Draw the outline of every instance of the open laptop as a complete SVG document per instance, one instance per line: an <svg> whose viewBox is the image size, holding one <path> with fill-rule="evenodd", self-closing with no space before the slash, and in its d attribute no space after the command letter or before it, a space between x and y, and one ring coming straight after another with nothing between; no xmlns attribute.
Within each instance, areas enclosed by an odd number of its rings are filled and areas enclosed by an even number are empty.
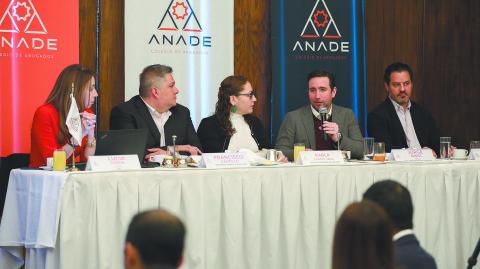
<svg viewBox="0 0 480 269"><path fill-rule="evenodd" d="M145 155L145 151L147 139L148 129L124 129L122 130L111 130L100 132L99 133L96 143L95 155L130 155L135 154L138 156L140 163L142 163Z"/></svg>

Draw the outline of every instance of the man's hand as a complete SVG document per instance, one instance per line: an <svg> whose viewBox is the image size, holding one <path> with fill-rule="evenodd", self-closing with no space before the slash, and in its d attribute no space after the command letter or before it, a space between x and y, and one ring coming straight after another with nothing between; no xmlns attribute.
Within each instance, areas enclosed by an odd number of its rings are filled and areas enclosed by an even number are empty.
<svg viewBox="0 0 480 269"><path fill-rule="evenodd" d="M160 148L150 148L152 149L147 149L148 152L151 152L145 156L145 160L149 161L150 159L150 157L157 155L166 155L167 153L166 151Z"/></svg>
<svg viewBox="0 0 480 269"><path fill-rule="evenodd" d="M199 155L203 153L197 148L197 147L189 145L177 145L176 148L176 152L189 152L191 156L192 155Z"/></svg>
<svg viewBox="0 0 480 269"><path fill-rule="evenodd" d="M280 151L276 151L278 152L277 157L277 162L286 163L288 162L288 158Z"/></svg>
<svg viewBox="0 0 480 269"><path fill-rule="evenodd" d="M333 142L337 142L339 139L338 135L339 131L339 128L337 123L333 122L324 121L322 127L324 131L330 138Z"/></svg>

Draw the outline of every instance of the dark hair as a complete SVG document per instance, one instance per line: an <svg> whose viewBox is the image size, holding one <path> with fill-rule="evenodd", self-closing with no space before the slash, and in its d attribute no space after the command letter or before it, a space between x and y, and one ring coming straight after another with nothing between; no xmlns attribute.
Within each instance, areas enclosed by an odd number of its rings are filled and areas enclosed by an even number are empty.
<svg viewBox="0 0 480 269"><path fill-rule="evenodd" d="M336 83L335 78L333 74L327 71L323 70L319 71L320 70L314 70L307 75L307 82L316 77L327 77L329 80L329 85L332 90L333 90L334 87L336 87Z"/></svg>
<svg viewBox="0 0 480 269"><path fill-rule="evenodd" d="M229 137L235 133L235 129L232 126L230 119L230 113L232 106L230 102L230 97L239 94L248 81L246 77L238 75L233 76L228 76L221 82L218 93L218 99L216 105L215 115L219 122L221 127L227 134Z"/></svg>
<svg viewBox="0 0 480 269"><path fill-rule="evenodd" d="M392 235L393 235L392 227L389 218L381 207L374 203L369 201L351 203L344 211L336 224L333 245L332 269L362 269L366 268L373 269L393 269L394 264Z"/></svg>
<svg viewBox="0 0 480 269"><path fill-rule="evenodd" d="M176 267L181 259L184 247L184 243L186 230L184 225L180 219L165 210L159 209L141 212L134 216L128 228L126 237L126 241L131 243L137 249L140 254L142 261L145 266L164 265L168 265Z"/></svg>
<svg viewBox="0 0 480 269"><path fill-rule="evenodd" d="M377 182L370 186L362 197L377 203L384 209L391 219L396 229L402 230L407 229L413 229L413 206L411 196L407 188L397 182L390 180L385 180Z"/></svg>
<svg viewBox="0 0 480 269"><path fill-rule="evenodd" d="M396 62L391 64L385 69L384 78L384 82L387 84L391 83L390 82L390 77L391 73L396 72L408 71L410 78L411 81L413 81L413 72L409 65L400 62Z"/></svg>
<svg viewBox="0 0 480 269"><path fill-rule="evenodd" d="M167 74L171 74L173 71L171 67L166 65L154 64L155 65L150 65L144 68L142 72L139 77L140 83L139 90L139 94L141 97L145 97L149 96L149 90L157 83L159 79L164 79Z"/></svg>
<svg viewBox="0 0 480 269"><path fill-rule="evenodd" d="M95 77L95 73L92 71L78 64L72 64L63 69L57 78L53 88L46 101L47 104L52 104L57 109L59 117L59 132L57 135L57 142L60 144L65 144L71 136L65 123L71 103L70 95L73 83L74 90L73 94L80 112L81 112L85 109L83 97L83 92L88 85L91 79Z"/></svg>

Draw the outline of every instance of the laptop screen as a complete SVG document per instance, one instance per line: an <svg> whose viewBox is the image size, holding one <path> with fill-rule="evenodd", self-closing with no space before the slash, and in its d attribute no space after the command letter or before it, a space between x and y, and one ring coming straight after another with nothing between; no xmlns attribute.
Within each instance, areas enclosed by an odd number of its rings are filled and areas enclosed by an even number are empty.
<svg viewBox="0 0 480 269"><path fill-rule="evenodd" d="M95 155L99 156L102 155L128 155L137 154L141 164L145 155L145 150L147 139L148 129L124 129L122 130L111 130L100 132L98 138L97 138Z"/></svg>

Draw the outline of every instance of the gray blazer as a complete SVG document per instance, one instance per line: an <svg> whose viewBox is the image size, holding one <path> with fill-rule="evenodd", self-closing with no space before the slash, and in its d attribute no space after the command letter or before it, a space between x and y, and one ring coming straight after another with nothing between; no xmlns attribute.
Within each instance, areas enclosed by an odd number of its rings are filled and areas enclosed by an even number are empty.
<svg viewBox="0 0 480 269"><path fill-rule="evenodd" d="M276 149L280 150L291 160L293 160L293 145L296 143L304 143L306 148L316 149L315 135L313 117L310 104L287 113L287 114L279 130L276 142ZM352 110L347 108L336 105L333 105L332 112L332 121L338 124L342 137L340 143L340 148L343 150L349 150L353 158L363 158L363 137L356 121ZM334 143L334 148L337 148L336 143Z"/></svg>

